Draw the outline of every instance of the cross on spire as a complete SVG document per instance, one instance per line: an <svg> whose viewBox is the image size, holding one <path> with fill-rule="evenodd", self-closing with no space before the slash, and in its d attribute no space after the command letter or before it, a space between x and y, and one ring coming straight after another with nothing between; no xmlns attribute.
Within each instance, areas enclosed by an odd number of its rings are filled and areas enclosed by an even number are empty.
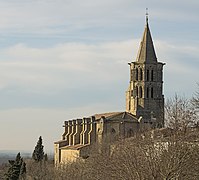
<svg viewBox="0 0 199 180"><path fill-rule="evenodd" d="M145 13L146 17L146 23L148 23L148 14L149 16L148 12L148 8L146 8L146 15Z"/></svg>

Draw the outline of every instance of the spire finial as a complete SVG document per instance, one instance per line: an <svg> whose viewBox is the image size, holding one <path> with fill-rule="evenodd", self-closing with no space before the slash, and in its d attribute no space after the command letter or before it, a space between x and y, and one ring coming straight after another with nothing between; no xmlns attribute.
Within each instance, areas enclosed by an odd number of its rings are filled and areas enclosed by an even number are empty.
<svg viewBox="0 0 199 180"><path fill-rule="evenodd" d="M148 23L148 14L149 16L148 12L148 8L146 8L146 23Z"/></svg>

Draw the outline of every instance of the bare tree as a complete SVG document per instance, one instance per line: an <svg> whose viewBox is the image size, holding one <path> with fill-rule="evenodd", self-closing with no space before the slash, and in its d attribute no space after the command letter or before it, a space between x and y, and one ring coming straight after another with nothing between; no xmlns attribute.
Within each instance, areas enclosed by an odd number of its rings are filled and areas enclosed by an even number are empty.
<svg viewBox="0 0 199 180"><path fill-rule="evenodd" d="M195 93L192 99L192 104L193 104L195 108L199 110L199 83L197 83L198 88Z"/></svg>
<svg viewBox="0 0 199 180"><path fill-rule="evenodd" d="M197 119L197 115L196 110L192 105L191 101L190 100L183 97L179 96L177 94L172 98L168 99L165 105L165 118L166 122L165 123L166 127L168 127L177 130L185 130L186 132L187 127L192 126L196 123Z"/></svg>
<svg viewBox="0 0 199 180"><path fill-rule="evenodd" d="M85 162L85 170L87 170L87 174L85 173L84 179L91 179L118 180L122 179L125 180L144 180L148 179L152 180L167 179L197 179L199 176L199 154L198 156L199 147L197 143L193 143L182 136L180 135L176 136L170 135L161 139L155 137L151 138L150 131L147 136L147 134L143 137L142 135L124 140L122 140L113 145L111 156L107 153L101 153L96 154L90 158ZM185 135L188 136L188 133Z"/></svg>
<svg viewBox="0 0 199 180"><path fill-rule="evenodd" d="M157 130L145 132L144 134L136 134L136 136L129 138L120 140L111 144L104 142L100 144L96 144L91 150L90 158L84 159L77 159L77 161L72 163L68 163L57 168L54 167L52 162L43 163L41 170L34 161L27 162L27 174L30 179L63 180L61 179L69 180L73 179L78 180L93 180L91 179L100 180L153 180L163 179L168 180L176 179L185 180L189 179L196 180L199 178L199 144L198 146L199 135L199 131L187 131L186 135L178 134L172 134L169 129L157 129Z"/></svg>

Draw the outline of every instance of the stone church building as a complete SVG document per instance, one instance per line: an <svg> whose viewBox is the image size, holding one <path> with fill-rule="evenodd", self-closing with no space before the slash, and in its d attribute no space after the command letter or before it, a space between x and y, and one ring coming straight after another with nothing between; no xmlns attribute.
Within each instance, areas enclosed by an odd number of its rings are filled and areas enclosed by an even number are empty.
<svg viewBox="0 0 199 180"><path fill-rule="evenodd" d="M143 35L137 56L136 61L128 63L130 67L130 81L129 86L126 92L126 112L118 112L98 114L85 118L69 120L64 122L64 132L60 141L54 142L55 152L55 165L62 163L66 163L69 161L75 161L76 158L85 158L89 157L89 151L93 144L100 143L105 139L107 139L111 142L119 138L128 138L134 134L142 128L149 127L164 127L164 106L163 83L163 69L164 63L158 62L157 59L148 22L148 17L146 17L146 23Z"/></svg>

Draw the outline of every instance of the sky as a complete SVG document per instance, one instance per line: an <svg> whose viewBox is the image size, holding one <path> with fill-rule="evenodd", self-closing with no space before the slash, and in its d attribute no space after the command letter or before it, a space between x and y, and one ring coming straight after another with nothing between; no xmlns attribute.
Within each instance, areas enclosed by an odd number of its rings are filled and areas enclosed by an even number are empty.
<svg viewBox="0 0 199 180"><path fill-rule="evenodd" d="M97 113L117 111L125 111L125 94L129 81L129 69L128 62L135 61L140 42L144 29L146 8L148 8L149 18L149 24L153 39L158 61L166 63L164 67L164 94L166 99L174 96L175 93L191 98L196 89L199 75L199 33L199 0L193 0L149 0L47 0L0 0L0 150L18 150L33 151L39 136L42 136L46 153L53 153L53 143L61 138L63 131L63 124L65 120L86 117Z"/></svg>

